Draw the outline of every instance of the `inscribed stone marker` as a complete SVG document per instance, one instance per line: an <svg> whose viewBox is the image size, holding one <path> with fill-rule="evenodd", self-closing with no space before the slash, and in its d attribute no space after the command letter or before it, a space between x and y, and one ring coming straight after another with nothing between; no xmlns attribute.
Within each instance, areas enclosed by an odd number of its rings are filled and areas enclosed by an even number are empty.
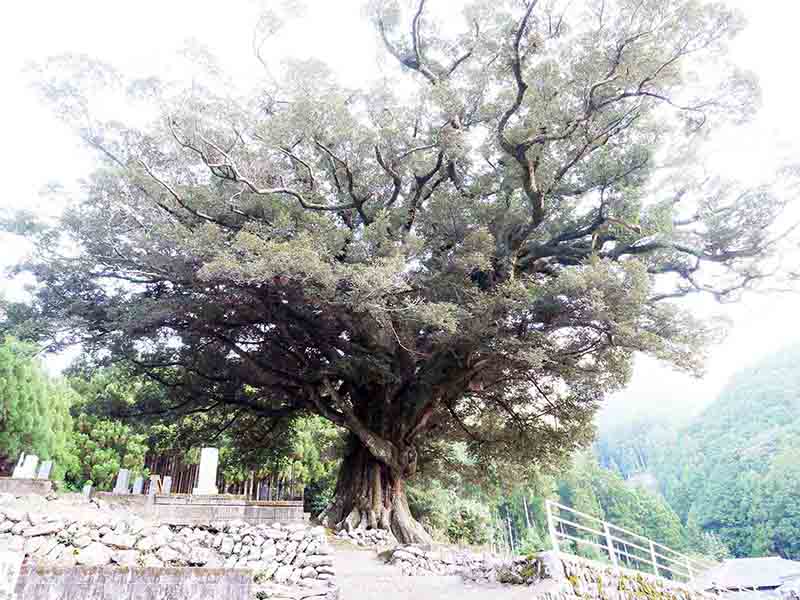
<svg viewBox="0 0 800 600"><path fill-rule="evenodd" d="M35 479L40 479L49 480L53 465L53 461L49 460L43 462L40 466Z"/></svg>
<svg viewBox="0 0 800 600"><path fill-rule="evenodd" d="M24 462L26 455L23 451L20 455L18 462L15 467L12 474L12 478L20 478L22 471Z"/></svg>
<svg viewBox="0 0 800 600"><path fill-rule="evenodd" d="M26 455L24 462L20 471L17 478L30 479L34 479L36 475L36 472L38 464L38 456L34 455Z"/></svg>
<svg viewBox="0 0 800 600"><path fill-rule="evenodd" d="M92 494L92 484L90 483L86 483L83 488L82 492L84 496L88 499L90 499Z"/></svg>
<svg viewBox="0 0 800 600"><path fill-rule="evenodd" d="M158 493L161 493L161 482L160 475L156 474L152 474L150 477L150 484L148 490L148 496L154 496Z"/></svg>
<svg viewBox="0 0 800 600"><path fill-rule="evenodd" d="M217 448L203 448L201 452L198 481L197 487L193 490L193 494L198 495L218 495L218 490L216 484L216 480L218 464L218 455L219 453Z"/></svg>
<svg viewBox="0 0 800 600"><path fill-rule="evenodd" d="M162 493L165 494L170 494L171 492L172 477L170 476L166 476L164 477Z"/></svg>
<svg viewBox="0 0 800 600"><path fill-rule="evenodd" d="M134 480L132 493L136 495L142 494L144 483L143 477L139 476Z"/></svg>
<svg viewBox="0 0 800 600"><path fill-rule="evenodd" d="M129 494L130 492L129 480L130 476L130 471L127 469L121 469L118 474L116 481L116 484L113 490L113 494Z"/></svg>

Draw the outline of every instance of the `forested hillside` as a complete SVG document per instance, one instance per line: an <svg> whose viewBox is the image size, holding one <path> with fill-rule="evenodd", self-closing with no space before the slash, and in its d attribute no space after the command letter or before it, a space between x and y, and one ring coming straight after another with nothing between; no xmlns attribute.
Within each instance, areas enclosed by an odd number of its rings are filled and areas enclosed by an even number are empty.
<svg viewBox="0 0 800 600"><path fill-rule="evenodd" d="M736 556L775 554L790 558L800 558L800 395L800 344L771 355L734 375L715 401L687 424L677 425L661 416L657 420L645 417L601 429L596 448L601 464L628 479L652 481L684 522L720 536Z"/></svg>

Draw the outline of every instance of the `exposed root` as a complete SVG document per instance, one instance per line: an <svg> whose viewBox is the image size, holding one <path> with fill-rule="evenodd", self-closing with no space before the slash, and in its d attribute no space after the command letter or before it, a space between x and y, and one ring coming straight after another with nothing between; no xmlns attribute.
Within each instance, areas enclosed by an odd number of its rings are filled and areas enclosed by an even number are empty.
<svg viewBox="0 0 800 600"><path fill-rule="evenodd" d="M344 531L351 535L358 531L383 530L390 531L398 542L406 544L413 543L430 544L432 540L431 535L411 515L404 489L404 481L390 473L388 468L372 457L366 449L356 447L344 460L340 471L334 500L321 516L321 521L324 525L337 531Z"/></svg>

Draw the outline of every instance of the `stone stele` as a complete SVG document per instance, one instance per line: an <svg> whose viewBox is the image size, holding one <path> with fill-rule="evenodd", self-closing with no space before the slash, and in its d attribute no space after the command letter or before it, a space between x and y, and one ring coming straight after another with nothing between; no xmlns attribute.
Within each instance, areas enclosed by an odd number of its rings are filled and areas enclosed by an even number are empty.
<svg viewBox="0 0 800 600"><path fill-rule="evenodd" d="M26 455L24 462L16 478L29 479L34 479L36 475L39 458L35 455Z"/></svg>
<svg viewBox="0 0 800 600"><path fill-rule="evenodd" d="M15 467L12 474L12 478L20 478L23 467L26 455L23 451L20 455L18 462Z"/></svg>
<svg viewBox="0 0 800 600"><path fill-rule="evenodd" d="M201 454L197 486L193 491L193 495L216 495L219 493L216 484L219 452L217 448L203 448Z"/></svg>
<svg viewBox="0 0 800 600"><path fill-rule="evenodd" d="M53 460L47 460L42 463L39 468L36 477L38 479L49 480L53 466Z"/></svg>
<svg viewBox="0 0 800 600"><path fill-rule="evenodd" d="M130 479L130 471L127 469L121 469L118 474L113 492L115 494L130 494L130 487L129 483Z"/></svg>

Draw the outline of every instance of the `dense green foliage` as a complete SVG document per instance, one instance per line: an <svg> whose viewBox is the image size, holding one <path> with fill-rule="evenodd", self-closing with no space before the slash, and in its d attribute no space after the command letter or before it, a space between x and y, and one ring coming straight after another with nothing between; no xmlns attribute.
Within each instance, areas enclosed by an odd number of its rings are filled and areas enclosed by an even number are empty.
<svg viewBox="0 0 800 600"><path fill-rule="evenodd" d="M692 540L677 515L660 495L628 483L617 473L601 467L592 452L584 452L577 455L569 468L555 477L541 477L535 485L518 489L498 505L499 514L511 522L512 534L520 551L540 550L549 547L549 542L543 505L546 498L551 498L577 510L607 521L678 550L700 551L696 540ZM588 546L579 546L572 548L580 554L595 558L600 557L596 550Z"/></svg>
<svg viewBox="0 0 800 600"><path fill-rule="evenodd" d="M10 462L16 460L21 452L38 455L41 460L53 459L55 463L53 477L62 477L65 471L74 465L74 457L70 449L72 425L69 409L75 396L67 386L49 377L44 371L37 357L37 348L7 337L0 345L0 458L11 468Z"/></svg>
<svg viewBox="0 0 800 600"><path fill-rule="evenodd" d="M144 460L147 449L144 435L135 433L132 428L120 422L82 414L74 422L74 430L71 436L72 449L76 457L73 468L67 473L66 480L77 488L87 481L93 482L97 489L108 490L112 488L118 472L121 468L129 469L133 477L147 474L144 470Z"/></svg>
<svg viewBox="0 0 800 600"><path fill-rule="evenodd" d="M145 456L148 452L178 455L187 463L197 459L197 448L211 440L220 447L220 467L226 481L237 483L255 473L317 486L322 494L310 494L317 505L311 507L318 513L330 499L335 472L341 452L341 432L328 422L317 417L298 418L260 441L237 434L241 431L232 426L232 435L218 435L218 425L203 414L186 415L181 420L164 419L162 409L166 392L160 384L137 375L123 366L96 369L82 361L70 368L66 376L50 377L45 374L36 356L37 348L8 337L0 347L0 458L9 470L20 452L36 453L42 460L52 458L56 464L52 477L77 490L89 480L99 489L110 489L120 468L127 468L135 475L145 475Z"/></svg>
<svg viewBox="0 0 800 600"><path fill-rule="evenodd" d="M629 477L645 472L655 476L659 489L683 521L705 532L718 535L738 557L776 554L791 558L800 558L800 545L797 534L800 529L800 473L797 460L800 455L800 346L795 346L774 354L735 374L715 401L686 425L678 426L643 419L601 432L598 451L604 464Z"/></svg>
<svg viewBox="0 0 800 600"><path fill-rule="evenodd" d="M169 408L171 400L168 390L159 382L137 374L125 365L102 367L90 363L83 358L68 370L70 386L80 394L80 403L72 407L74 414L87 422L98 422L106 430L97 435L114 439L114 447L122 439L130 439L128 446L113 453L111 472L120 465L141 469L145 452L180 457L185 464L198 461L200 446L212 444L220 449L219 469L227 484L241 483L253 476L311 485L308 508L315 514L319 513L330 500L335 473L341 453L342 432L327 421L313 415L290 419L277 423L268 431L254 430L252 415L234 413L234 418L221 421L222 415L203 411L186 413L179 418ZM106 443L106 452L113 452Z"/></svg>
<svg viewBox="0 0 800 600"><path fill-rule="evenodd" d="M409 505L414 516L438 539L458 544L481 545L489 542L493 532L490 506L478 496L469 497L464 488L455 488L446 486L439 480L426 480L409 487Z"/></svg>

